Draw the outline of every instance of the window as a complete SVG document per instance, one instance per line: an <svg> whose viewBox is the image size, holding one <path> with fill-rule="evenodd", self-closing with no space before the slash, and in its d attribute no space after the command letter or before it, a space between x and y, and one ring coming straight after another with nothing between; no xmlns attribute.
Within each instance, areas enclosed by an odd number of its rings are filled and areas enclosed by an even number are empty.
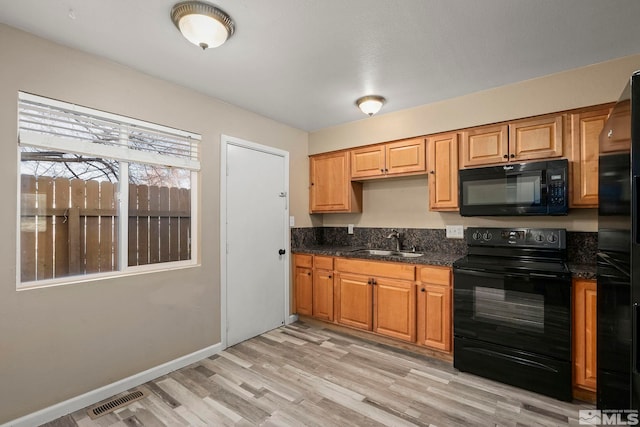
<svg viewBox="0 0 640 427"><path fill-rule="evenodd" d="M20 92L19 97L20 206L19 268L20 274L19 287L55 282L74 276L163 268L195 263L194 249L195 209L197 174L200 168L198 149L199 135Z"/></svg>

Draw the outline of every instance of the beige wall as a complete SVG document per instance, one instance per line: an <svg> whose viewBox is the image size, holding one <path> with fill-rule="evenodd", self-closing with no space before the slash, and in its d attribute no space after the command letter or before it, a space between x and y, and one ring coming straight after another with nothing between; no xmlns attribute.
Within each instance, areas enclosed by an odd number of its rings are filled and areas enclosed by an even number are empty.
<svg viewBox="0 0 640 427"><path fill-rule="evenodd" d="M309 135L309 153L314 154L363 145L453 130L485 124L610 102L617 100L631 73L640 69L640 54L501 87L453 99L396 112L381 115L314 132ZM354 215L325 214L322 221L324 226L344 226L349 223L370 227L405 227L442 228L446 225L455 224L490 226L527 224L533 226L563 227L575 231L597 231L597 213L594 209L574 210L566 217L527 218L525 223L522 218L463 218L456 213L439 213L427 211L428 192L426 186L426 178L409 178L405 180L376 181L365 183L363 193L363 214Z"/></svg>
<svg viewBox="0 0 640 427"><path fill-rule="evenodd" d="M311 219L307 213L308 134L230 105L91 55L57 45L0 24L0 51L3 55L0 71L0 155L2 159L0 192L5 207L0 212L0 240L4 242L3 267L0 273L0 424L220 342L219 179L220 135L225 134L290 151L291 164L291 211L300 226L311 226ZM200 267L16 292L16 258L15 254L17 202L17 94L21 90L195 132L202 134L200 202Z"/></svg>

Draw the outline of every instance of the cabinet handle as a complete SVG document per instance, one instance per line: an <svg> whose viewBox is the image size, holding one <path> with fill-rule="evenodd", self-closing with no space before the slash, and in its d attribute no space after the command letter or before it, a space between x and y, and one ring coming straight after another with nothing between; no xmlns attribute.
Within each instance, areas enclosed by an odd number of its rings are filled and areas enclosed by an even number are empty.
<svg viewBox="0 0 640 427"><path fill-rule="evenodd" d="M368 280L367 284L370 285L372 285L372 281L370 280Z"/></svg>
<svg viewBox="0 0 640 427"><path fill-rule="evenodd" d="M382 167L380 170L381 173L384 173L384 169Z"/></svg>
<svg viewBox="0 0 640 427"><path fill-rule="evenodd" d="M314 186L314 183L312 181L311 186Z"/></svg>
<svg viewBox="0 0 640 427"><path fill-rule="evenodd" d="M332 277L333 276L329 275L328 278L331 279Z"/></svg>
<svg viewBox="0 0 640 427"><path fill-rule="evenodd" d="M421 292L425 292L426 291L424 287L423 289L422 287Z"/></svg>
<svg viewBox="0 0 640 427"><path fill-rule="evenodd" d="M516 157L515 154L511 154L510 156L511 158L515 158Z"/></svg>
<svg viewBox="0 0 640 427"><path fill-rule="evenodd" d="M503 156L504 159L508 159L508 155L506 154L504 155Z"/></svg>
<svg viewBox="0 0 640 427"><path fill-rule="evenodd" d="M388 169L385 168L385 173L388 172Z"/></svg>
<svg viewBox="0 0 640 427"><path fill-rule="evenodd" d="M373 285L377 285L377 283L375 279L372 279L372 283Z"/></svg>
<svg viewBox="0 0 640 427"><path fill-rule="evenodd" d="M435 172L436 171L432 170L428 173L433 174L435 174Z"/></svg>
<svg viewBox="0 0 640 427"><path fill-rule="evenodd" d="M310 276L311 276L311 272L308 272L307 275Z"/></svg>

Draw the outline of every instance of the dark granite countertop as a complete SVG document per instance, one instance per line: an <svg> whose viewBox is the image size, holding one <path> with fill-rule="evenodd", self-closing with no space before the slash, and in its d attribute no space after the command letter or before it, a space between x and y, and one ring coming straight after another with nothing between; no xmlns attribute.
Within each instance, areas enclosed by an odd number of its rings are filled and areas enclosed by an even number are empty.
<svg viewBox="0 0 640 427"><path fill-rule="evenodd" d="M372 255L357 251L364 249L365 247L343 246L319 245L317 246L311 246L300 248L292 248L292 253L302 253L319 255L336 256L348 258L400 262L410 264L424 265L445 266L451 267L454 261L463 256L462 255L436 252L422 252L423 256L412 258L407 258L395 256L388 256Z"/></svg>
<svg viewBox="0 0 640 427"><path fill-rule="evenodd" d="M412 258L406 258L395 256L383 256L366 254L358 251L366 248L359 246L343 246L321 245L292 248L292 253L304 253L308 254L332 256L359 259L400 262L410 264L425 265L446 266L451 267L454 261L462 257L464 255L438 252L423 252L424 256ZM581 264L569 263L568 266L574 278L592 279L596 279L596 266L589 264Z"/></svg>
<svg viewBox="0 0 640 427"><path fill-rule="evenodd" d="M568 266L574 278L591 279L596 279L596 265L592 264L577 264L569 263Z"/></svg>

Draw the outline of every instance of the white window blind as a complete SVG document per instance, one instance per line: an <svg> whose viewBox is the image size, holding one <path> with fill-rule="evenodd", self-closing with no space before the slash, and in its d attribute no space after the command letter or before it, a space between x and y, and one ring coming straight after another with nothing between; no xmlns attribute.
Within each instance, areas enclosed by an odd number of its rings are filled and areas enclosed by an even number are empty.
<svg viewBox="0 0 640 427"><path fill-rule="evenodd" d="M19 92L19 144L29 146L103 157L124 161L137 162L169 167L176 167L196 171L200 170L199 153L199 135L114 114L75 105L27 93Z"/></svg>

